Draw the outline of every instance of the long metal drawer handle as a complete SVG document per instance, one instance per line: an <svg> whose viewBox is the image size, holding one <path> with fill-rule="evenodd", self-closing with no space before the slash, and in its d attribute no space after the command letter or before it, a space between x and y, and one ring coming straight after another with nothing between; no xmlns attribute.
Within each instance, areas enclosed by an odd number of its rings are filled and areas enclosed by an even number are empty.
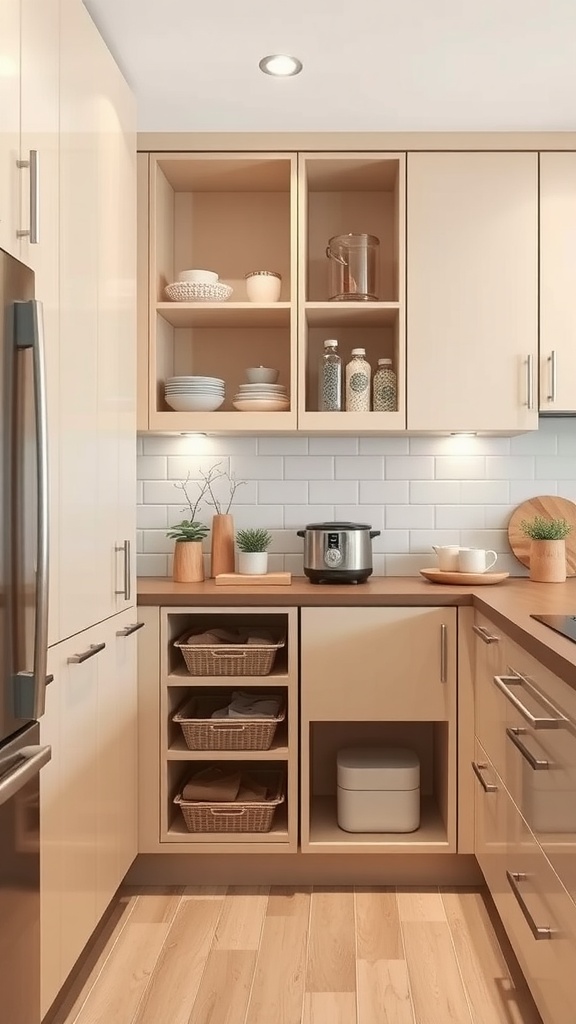
<svg viewBox="0 0 576 1024"><path fill-rule="evenodd" d="M441 632L441 657L440 676L442 684L447 682L448 664L448 648L447 646L448 632L446 624L441 624L440 628Z"/></svg>
<svg viewBox="0 0 576 1024"><path fill-rule="evenodd" d="M547 397L549 402L555 402L557 395L557 354L555 350L552 350L549 358L550 370L550 386L549 393Z"/></svg>
<svg viewBox="0 0 576 1024"><path fill-rule="evenodd" d="M495 675L493 679L494 683L522 716L534 729L556 729L566 724L567 720L548 700L533 687L525 677L516 674L509 676L501 676ZM532 692L535 699L551 710L552 714L549 718L536 718L512 691L509 685L525 685Z"/></svg>
<svg viewBox="0 0 576 1024"><path fill-rule="evenodd" d="M526 405L528 410L532 410L534 406L533 368L533 354L528 354L525 362L526 370Z"/></svg>
<svg viewBox="0 0 576 1024"><path fill-rule="evenodd" d="M486 628L478 625L473 625L472 628L474 633L480 637L486 644L490 644L500 642L500 637L490 634Z"/></svg>
<svg viewBox="0 0 576 1024"><path fill-rule="evenodd" d="M116 595L122 595L127 602L131 599L131 542L127 539L120 545L115 546L115 552L123 552L124 558L124 584L123 589L114 591Z"/></svg>
<svg viewBox="0 0 576 1024"><path fill-rule="evenodd" d="M482 771L487 769L488 765L485 763L480 763L472 762L472 768L483 789L487 793L497 792L498 788L494 783L487 782L482 775Z"/></svg>
<svg viewBox="0 0 576 1024"><path fill-rule="evenodd" d="M29 168L30 172L29 181L29 193L30 225L29 229L17 230L17 237L29 237L31 244L38 244L40 240L40 179L39 152L36 150L30 150L29 155L29 160L18 160L16 165L20 168Z"/></svg>
<svg viewBox="0 0 576 1024"><path fill-rule="evenodd" d="M532 933L533 937L537 940L547 940L551 939L553 933L551 927L546 927L538 926L535 922L527 907L520 891L518 883L526 881L528 877L525 873L517 872L511 872L507 870L505 874L513 894Z"/></svg>
<svg viewBox="0 0 576 1024"><path fill-rule="evenodd" d="M103 642L98 644L91 644L88 650L70 657L68 659L68 664L80 664L100 653L106 647L106 643Z"/></svg>
<svg viewBox="0 0 576 1024"><path fill-rule="evenodd" d="M127 637L131 635L145 626L145 622L140 622L128 625L124 628L116 632L116 636L121 637Z"/></svg>
<svg viewBox="0 0 576 1024"><path fill-rule="evenodd" d="M0 806L4 804L21 790L25 784L39 772L42 767L51 760L51 746L31 746L22 748L18 753L25 759L18 762L14 770L4 777L0 783Z"/></svg>
<svg viewBox="0 0 576 1024"><path fill-rule="evenodd" d="M548 770L550 765L548 760L540 759L536 758L523 743L519 737L526 734L526 730L518 728L506 728L506 735L522 755L534 771Z"/></svg>

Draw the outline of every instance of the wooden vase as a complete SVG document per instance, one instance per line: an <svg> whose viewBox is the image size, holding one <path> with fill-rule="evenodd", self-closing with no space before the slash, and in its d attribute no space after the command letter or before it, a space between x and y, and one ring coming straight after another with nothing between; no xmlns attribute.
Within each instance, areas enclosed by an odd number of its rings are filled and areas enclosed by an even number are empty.
<svg viewBox="0 0 576 1024"><path fill-rule="evenodd" d="M202 582L204 578L204 567L202 545L202 541L176 541L174 550L173 575L174 582L191 583Z"/></svg>
<svg viewBox="0 0 576 1024"><path fill-rule="evenodd" d="M535 582L560 583L566 581L566 557L565 540L536 540L532 539L530 547L530 579Z"/></svg>
<svg viewBox="0 0 576 1024"><path fill-rule="evenodd" d="M214 577L222 573L233 573L235 568L234 553L234 522L231 514L216 514L212 520L212 534L211 553L210 576Z"/></svg>

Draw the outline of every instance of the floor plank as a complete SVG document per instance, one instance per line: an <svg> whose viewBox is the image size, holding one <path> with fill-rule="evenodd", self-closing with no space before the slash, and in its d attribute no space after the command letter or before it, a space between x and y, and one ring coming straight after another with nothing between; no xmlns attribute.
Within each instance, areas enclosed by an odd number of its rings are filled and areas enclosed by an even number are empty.
<svg viewBox="0 0 576 1024"><path fill-rule="evenodd" d="M301 1024L305 982L310 900L310 894L302 893L297 905L291 905L291 913L284 916L278 914L266 915L253 985L245 1024Z"/></svg>
<svg viewBox="0 0 576 1024"><path fill-rule="evenodd" d="M421 887L417 889L410 887L397 890L397 901L400 921L446 921L446 915L440 894L437 887Z"/></svg>
<svg viewBox="0 0 576 1024"><path fill-rule="evenodd" d="M74 1018L75 1024L108 1024L111 1020L116 1024L131 1024L144 994L180 903L180 896L158 896L138 896L133 912L121 932L96 983L90 990L78 1015Z"/></svg>
<svg viewBox="0 0 576 1024"><path fill-rule="evenodd" d="M230 886L224 900L224 905L214 940L214 948L225 950L258 950L261 933L267 906L269 886L256 887L250 890L243 887Z"/></svg>
<svg viewBox="0 0 576 1024"><path fill-rule="evenodd" d="M539 1024L540 1020L522 977L513 980L491 923L483 896L477 892L451 892L445 891L441 894L443 900L460 970L468 996L474 1024Z"/></svg>
<svg viewBox="0 0 576 1024"><path fill-rule="evenodd" d="M356 999L355 994L350 992L329 993L317 992L312 993L306 992L305 997L302 1024L357 1024ZM378 1021L382 1020L381 1016Z"/></svg>
<svg viewBox="0 0 576 1024"><path fill-rule="evenodd" d="M206 963L206 966L190 1017L190 1024L244 1024L246 1011L254 974L257 956L256 950L221 950L211 950Z"/></svg>
<svg viewBox="0 0 576 1024"><path fill-rule="evenodd" d="M314 889L311 898L310 929L306 986L306 992L354 992L356 988L355 947L354 893L350 890L318 891Z"/></svg>
<svg viewBox="0 0 576 1024"><path fill-rule="evenodd" d="M270 893L266 912L267 916L285 916L300 915L304 910L308 914L310 897L312 887L301 886L297 887L289 886L274 886Z"/></svg>
<svg viewBox="0 0 576 1024"><path fill-rule="evenodd" d="M372 962L380 960L395 960L404 958L403 947L396 894L393 889L377 888L363 888L355 887L356 928L356 955L360 959Z"/></svg>
<svg viewBox="0 0 576 1024"><path fill-rule="evenodd" d="M380 1024L384 1021L388 1024L415 1024L409 985L408 971L406 962L402 960L358 960L357 969L358 999L358 1024Z"/></svg>
<svg viewBox="0 0 576 1024"><path fill-rule="evenodd" d="M134 1024L156 1024L164 1020L174 1024L188 1024L193 1005L198 991L222 907L224 901L210 900L182 900L166 939L164 947L137 1013Z"/></svg>
<svg viewBox="0 0 576 1024"><path fill-rule="evenodd" d="M411 991L417 1024L471 1024L470 1011L461 979L447 921L409 920L401 923L406 953Z"/></svg>

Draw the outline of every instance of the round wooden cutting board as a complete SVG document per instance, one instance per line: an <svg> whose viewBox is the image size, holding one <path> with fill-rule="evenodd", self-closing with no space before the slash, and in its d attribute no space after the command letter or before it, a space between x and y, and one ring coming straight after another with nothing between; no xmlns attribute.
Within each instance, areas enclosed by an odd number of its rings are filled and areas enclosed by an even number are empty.
<svg viewBox="0 0 576 1024"><path fill-rule="evenodd" d="M532 520L536 515L554 519L561 518L567 520L572 526L572 530L566 539L566 571L568 576L576 576L576 503L564 498L553 496L538 496L524 502L516 508L511 517L508 526L508 536L511 549L518 560L525 566L530 567L530 539L521 531L520 524L522 520Z"/></svg>

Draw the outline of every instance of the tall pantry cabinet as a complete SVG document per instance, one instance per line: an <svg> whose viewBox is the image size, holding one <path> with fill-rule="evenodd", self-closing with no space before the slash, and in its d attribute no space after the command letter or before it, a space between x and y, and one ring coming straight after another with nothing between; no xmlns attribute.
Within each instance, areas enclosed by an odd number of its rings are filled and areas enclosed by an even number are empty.
<svg viewBox="0 0 576 1024"><path fill-rule="evenodd" d="M80 0L1 0L0 11L0 246L31 267L35 274L35 292L44 309L49 428L51 603L49 630L49 671L55 676L46 693L46 712L41 721L41 742L52 745L52 758L41 777L41 879L42 1015L46 1013L136 854L136 687L135 580L132 554L135 523L135 248L136 159L134 98Z"/></svg>

